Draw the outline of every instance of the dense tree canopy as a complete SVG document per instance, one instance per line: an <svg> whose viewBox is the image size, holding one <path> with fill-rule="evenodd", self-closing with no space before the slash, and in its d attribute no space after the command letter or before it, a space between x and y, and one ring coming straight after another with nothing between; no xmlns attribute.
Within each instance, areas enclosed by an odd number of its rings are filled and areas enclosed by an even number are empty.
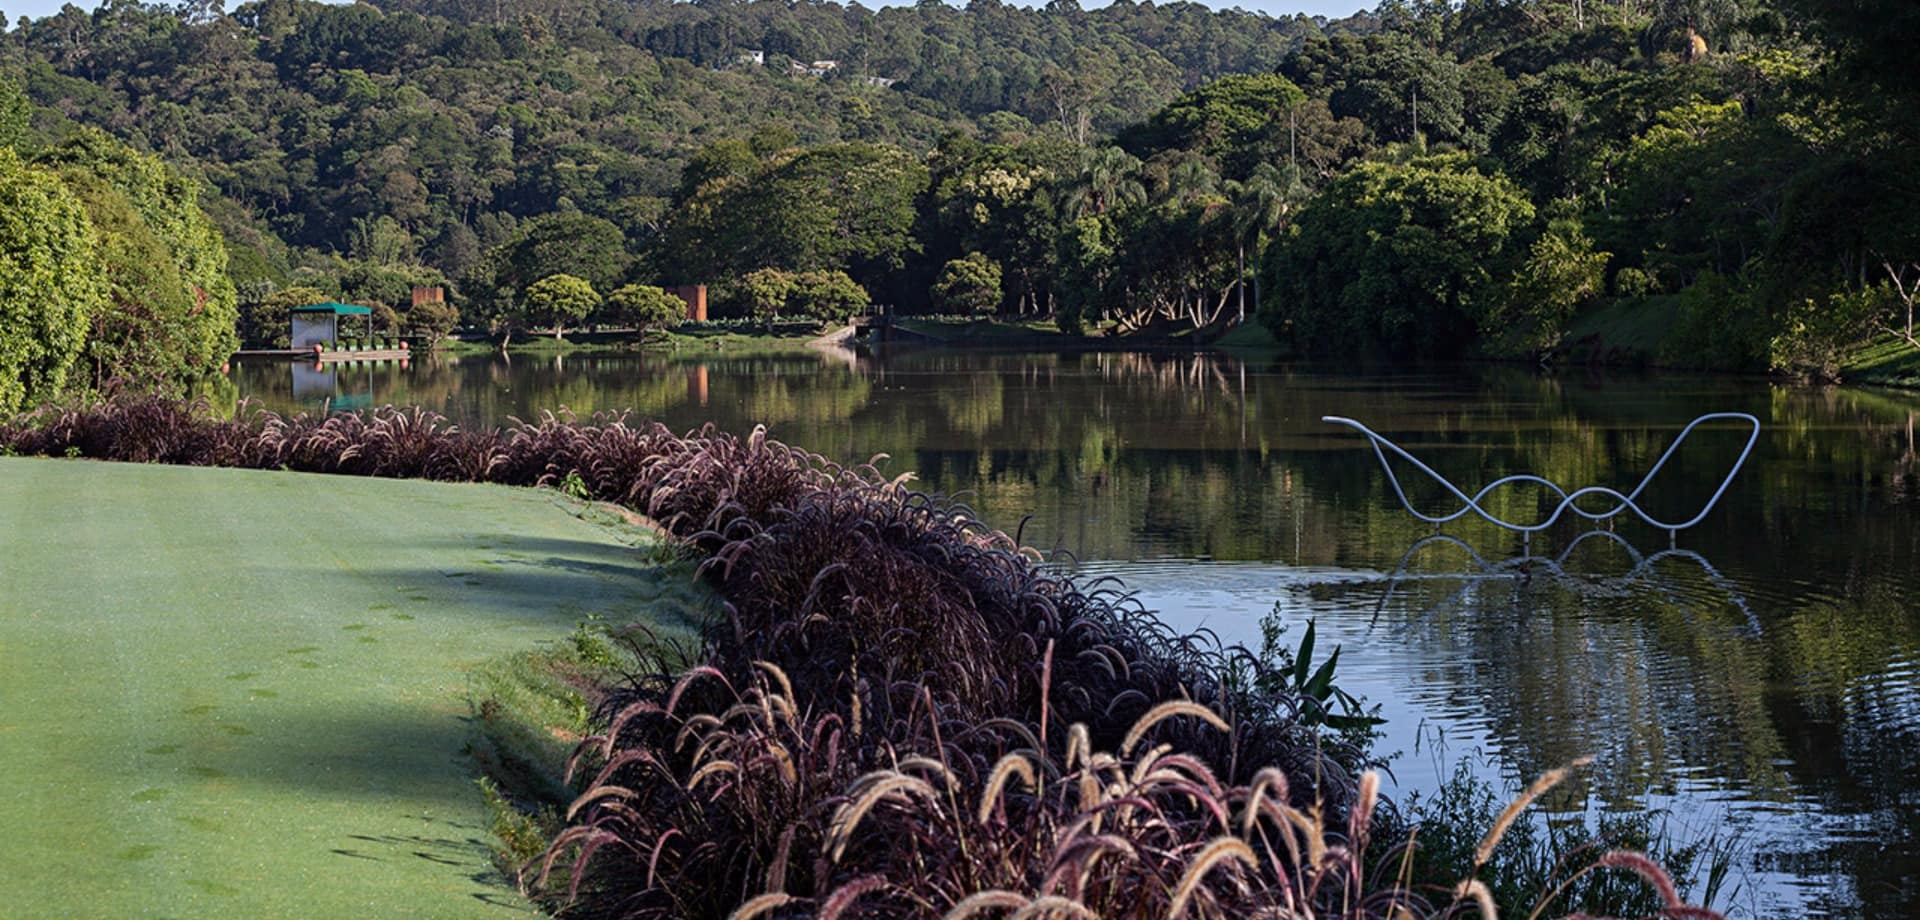
<svg viewBox="0 0 1920 920"><path fill-rule="evenodd" d="M487 251L468 277L466 289L482 315L513 317L525 291L540 280L561 274L575 278L598 290L610 289L624 277L629 261L623 233L612 222L576 212L562 212L540 216L520 225L504 243Z"/></svg>
<svg viewBox="0 0 1920 920"><path fill-rule="evenodd" d="M174 388L219 369L236 349L237 291L229 275L225 240L199 205L201 186L172 170L155 157L133 151L98 130L84 128L66 142L40 153L35 162L59 173L87 207L110 285L108 308L94 313L87 351L95 386L119 379L146 388Z"/></svg>
<svg viewBox="0 0 1920 920"><path fill-rule="evenodd" d="M610 0L560 4L544 0L384 0L376 5L260 0L219 16L200 7L116 2L89 16L77 8L10 32L4 40L32 98L171 158L195 161L208 181L240 205L227 219L265 228L295 247L344 252L355 221L392 217L418 240L429 263L458 278L480 251L506 241L518 221L569 205L635 232L680 183L683 164L713 140L776 128L804 145L860 140L924 151L947 126L987 117L1087 139L1143 119L1184 88L1225 73L1268 70L1315 24L1196 6L1025 9L995 4L970 11L935 3L880 9L767 1L716 4ZM296 268L267 246L263 254L282 276ZM833 62L820 76L791 71L817 61Z"/></svg>
<svg viewBox="0 0 1920 920"><path fill-rule="evenodd" d="M770 321L781 318L810 318L833 324L843 323L870 304L867 293L845 273L838 271L813 271L791 272L775 268L764 268L748 273L740 282L740 295L754 315Z"/></svg>
<svg viewBox="0 0 1920 920"><path fill-rule="evenodd" d="M866 283L879 284L920 248L913 234L917 199L927 187L927 170L916 158L897 148L858 142L775 152L764 159L737 166L745 174L731 174L702 181L666 224L656 266L661 278L675 283L728 282L763 267L791 271L845 270Z"/></svg>
<svg viewBox="0 0 1920 920"><path fill-rule="evenodd" d="M1473 339L1480 323L1498 308L1501 282L1510 275L1519 237L1533 218L1533 208L1524 195L1505 178L1484 175L1458 155L1416 160L1406 165L1365 163L1335 181L1301 213L1295 235L1280 251L1267 286L1280 294L1273 315L1311 349L1328 354L1379 349L1399 355L1445 355L1457 353Z"/></svg>
<svg viewBox="0 0 1920 920"><path fill-rule="evenodd" d="M81 351L91 317L106 308L107 285L96 257L94 234L83 205L54 174L24 165L11 146L0 146L0 414L7 414L58 394Z"/></svg>
<svg viewBox="0 0 1920 920"><path fill-rule="evenodd" d="M1054 315L1065 328L1207 326L1263 314L1297 347L1420 355L1552 350L1587 311L1656 300L1673 319L1667 358L1748 367L1796 362L1795 329L1820 329L1824 341L1894 324L1892 315L1837 325L1808 319L1833 304L1895 303L1899 279L1920 274L1920 80L1904 56L1920 29L1909 5L1888 0L1389 1L1344 21L1280 18L1186 4L891 6L651 0L387 0L354 6L263 0L232 10L123 3L26 22L0 39L0 138L68 176L78 168L105 180L71 180L100 227L118 307L96 315L101 341L187 310L177 346L201 369L225 346L201 331L238 300L253 339L275 291L303 285L334 297L401 308L413 287L447 285L466 322L500 327L526 323L529 288L561 273L608 293L632 285L708 283L717 313L844 311L839 283L908 311L986 300L981 263L1000 267L996 310ZM407 328L445 329L446 308L431 307ZM97 346L96 377L131 357ZM208 242L213 225L225 236L226 266ZM624 322L617 304L589 317Z"/></svg>
<svg viewBox="0 0 1920 920"><path fill-rule="evenodd" d="M1260 147L1276 126L1284 124L1295 108L1306 101L1305 93L1284 77L1275 74L1227 76L1187 92L1153 115L1142 129L1131 133L1140 152L1188 148L1218 159L1232 151Z"/></svg>

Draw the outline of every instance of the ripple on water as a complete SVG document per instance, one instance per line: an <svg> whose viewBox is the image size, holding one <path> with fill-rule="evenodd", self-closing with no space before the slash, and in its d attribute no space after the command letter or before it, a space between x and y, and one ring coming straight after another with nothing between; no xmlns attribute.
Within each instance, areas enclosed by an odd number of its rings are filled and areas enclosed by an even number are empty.
<svg viewBox="0 0 1920 920"><path fill-rule="evenodd" d="M1075 571L1083 580L1112 575L1175 630L1208 629L1226 643L1259 648L1261 618L1278 608L1289 628L1280 642L1291 650L1307 617L1317 621L1319 660L1340 644L1337 684L1375 705L1387 719L1376 750L1396 757L1390 787L1395 793L1434 789L1463 766L1496 784L1511 776L1514 760L1547 765L1525 747L1545 740L1550 749L1602 754L1595 770L1615 773L1606 801L1661 809L1676 836L1731 848L1747 872L1746 912L1762 915L1818 913L1827 897L1803 866L1833 860L1836 847L1856 846L1873 832L1837 816L1814 794L1795 792L1792 756L1766 746L1722 682L1749 670L1763 681L1765 630L1779 622L1772 599L1692 553L1641 556L1597 546L1551 566L1536 565L1523 572L1448 569L1436 564L1399 571L1176 559L1085 563ZM1920 731L1920 654L1913 654L1850 687L1849 703L1891 729ZM1529 728L1515 728L1522 714L1497 702L1535 681L1555 691L1576 718L1537 713ZM1674 642L1701 646L1720 658L1710 666L1671 651Z"/></svg>
<svg viewBox="0 0 1920 920"><path fill-rule="evenodd" d="M1858 678L1849 688L1847 699L1849 706L1869 725L1880 731L1897 733L1920 737L1920 653L1893 659L1881 672Z"/></svg>

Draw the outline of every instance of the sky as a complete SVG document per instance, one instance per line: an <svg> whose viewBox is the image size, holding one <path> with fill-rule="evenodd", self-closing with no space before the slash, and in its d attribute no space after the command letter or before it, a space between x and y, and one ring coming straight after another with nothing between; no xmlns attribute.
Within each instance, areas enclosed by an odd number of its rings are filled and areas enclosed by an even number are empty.
<svg viewBox="0 0 1920 920"><path fill-rule="evenodd" d="M1341 18L1363 9L1370 9L1377 4L1377 0L1199 0L1208 6L1217 8L1236 7L1278 16L1304 12L1310 15L1323 15L1332 18ZM59 10L68 0L0 0L0 10L4 10L6 22L11 23L23 15L38 19L51 15ZM75 5L90 10L99 4L93 0L75 0ZM1081 0L1082 5L1089 8L1105 5L1104 0ZM229 9L241 5L245 0L228 0ZM879 5L895 5L891 0L880 0ZM1037 5L1019 0L1013 0L1020 5ZM869 5L875 5L874 0L864 0Z"/></svg>

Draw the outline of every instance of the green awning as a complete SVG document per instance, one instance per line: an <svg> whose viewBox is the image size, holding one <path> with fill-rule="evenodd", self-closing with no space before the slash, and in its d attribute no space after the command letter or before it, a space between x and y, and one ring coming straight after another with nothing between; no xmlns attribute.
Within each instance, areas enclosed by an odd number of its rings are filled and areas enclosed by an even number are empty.
<svg viewBox="0 0 1920 920"><path fill-rule="evenodd" d="M341 315L365 315L371 313L371 307L335 302L329 302L292 308L292 313L311 313Z"/></svg>

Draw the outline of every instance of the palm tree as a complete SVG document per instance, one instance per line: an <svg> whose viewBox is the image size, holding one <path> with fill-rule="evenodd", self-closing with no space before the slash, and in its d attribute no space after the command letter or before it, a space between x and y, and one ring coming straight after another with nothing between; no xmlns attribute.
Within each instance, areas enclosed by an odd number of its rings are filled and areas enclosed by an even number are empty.
<svg viewBox="0 0 1920 920"><path fill-rule="evenodd" d="M1739 17L1741 4L1736 0L1657 0L1653 14L1652 28L1659 34L1668 35L1678 32L1683 34L1687 44L1685 59L1690 62L1697 60L1709 48L1706 36L1720 31Z"/></svg>
<svg viewBox="0 0 1920 920"><path fill-rule="evenodd" d="M1080 175L1068 198L1067 205L1069 216L1076 218L1090 214L1099 215L1116 206L1145 202L1145 190L1136 177L1141 161L1117 147L1105 146L1090 150L1084 155Z"/></svg>
<svg viewBox="0 0 1920 920"><path fill-rule="evenodd" d="M1230 203L1222 196L1220 176L1208 161L1190 157L1174 164L1166 173L1162 196L1157 204L1169 226L1186 227L1190 246L1180 247L1168 263L1180 281L1179 307L1196 327L1210 324L1224 308L1232 286L1221 289L1221 297L1210 312L1206 306L1210 257L1225 239L1232 235Z"/></svg>
<svg viewBox="0 0 1920 920"><path fill-rule="evenodd" d="M1246 251L1251 246L1257 259L1263 249L1266 235L1283 227L1296 206L1310 194L1295 168L1260 163L1246 181L1228 181L1226 191L1233 203L1239 284L1239 322L1244 322L1247 316L1245 291ZM1255 274L1254 312L1260 309L1259 280Z"/></svg>
<svg viewBox="0 0 1920 920"><path fill-rule="evenodd" d="M1176 164L1167 172L1166 203L1181 207L1189 207L1199 204L1207 204L1209 200L1218 198L1220 189L1220 177L1205 160L1187 159Z"/></svg>

